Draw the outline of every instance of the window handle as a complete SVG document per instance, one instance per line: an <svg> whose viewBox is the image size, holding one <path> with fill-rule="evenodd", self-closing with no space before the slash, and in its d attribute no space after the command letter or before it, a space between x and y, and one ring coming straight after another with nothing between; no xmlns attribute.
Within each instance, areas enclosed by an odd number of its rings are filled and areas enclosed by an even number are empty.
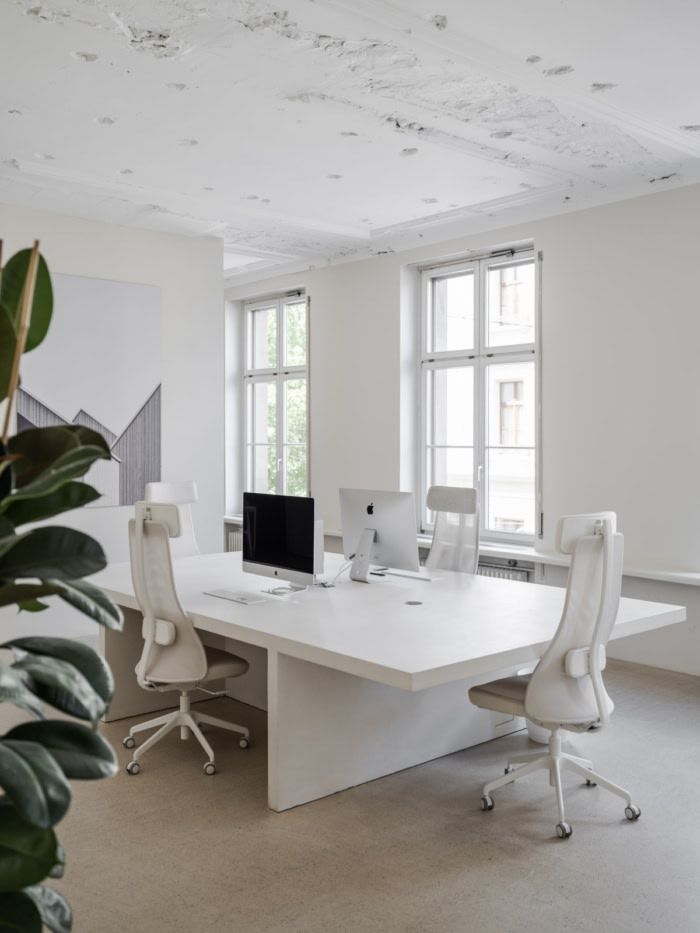
<svg viewBox="0 0 700 933"><path fill-rule="evenodd" d="M483 475L483 465L479 464L477 468L477 486L480 486L482 481Z"/></svg>

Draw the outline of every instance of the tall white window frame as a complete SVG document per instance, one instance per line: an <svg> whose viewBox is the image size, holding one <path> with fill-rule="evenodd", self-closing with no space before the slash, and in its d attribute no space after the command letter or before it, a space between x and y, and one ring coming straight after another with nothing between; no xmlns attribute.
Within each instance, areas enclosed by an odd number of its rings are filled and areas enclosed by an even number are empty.
<svg viewBox="0 0 700 933"><path fill-rule="evenodd" d="M245 491L269 492L278 494L309 495L310 486L309 455L309 299L302 291L293 294L253 300L244 303L244 379L244 442L243 487ZM305 339L303 363L290 362L286 357L287 346L287 308L302 305ZM291 441L288 432L287 410L287 394L291 387L303 380L305 388L303 437ZM275 353L262 364L255 359L256 345L256 327L261 326L262 312L272 313L275 324L276 338ZM270 397L274 399L275 419L274 436L270 436L269 425L265 424L265 437L260 436L254 410L256 387L267 386ZM293 450L296 455L303 451L305 482L303 487L290 488L289 478L290 456ZM255 479L261 475L260 456L264 457L268 481L265 488Z"/></svg>
<svg viewBox="0 0 700 933"><path fill-rule="evenodd" d="M515 544L532 544L541 526L539 474L540 446L539 400L540 393L539 306L539 264L532 249L510 251L463 261L432 266L421 270L421 344L420 367L421 403L420 441L421 531L430 532L433 526L432 516L425 507L427 491L435 471L435 456L441 445L434 444L435 405L431 395L436 373L457 369L471 372L473 381L473 402L471 412L465 412L465 419L472 419L472 444L463 445L462 450L472 450L472 484L477 490L481 516L481 536L483 540ZM535 402L532 406L532 424L528 425L533 445L518 445L519 450L531 451L534 462L534 478L532 486L532 513L529 531L506 530L509 520L505 520L506 527L500 529L490 528L487 524L489 488L487 464L489 448L488 437L488 396L487 375L489 366L519 362L531 363ZM487 276L488 271L532 263L534 293L533 340L498 346L488 344ZM433 307L434 281L473 273L474 295L473 348L435 350ZM499 443L491 444L491 448L510 449ZM445 449L458 450L460 445L444 445ZM507 376L502 382L513 382L512 376Z"/></svg>

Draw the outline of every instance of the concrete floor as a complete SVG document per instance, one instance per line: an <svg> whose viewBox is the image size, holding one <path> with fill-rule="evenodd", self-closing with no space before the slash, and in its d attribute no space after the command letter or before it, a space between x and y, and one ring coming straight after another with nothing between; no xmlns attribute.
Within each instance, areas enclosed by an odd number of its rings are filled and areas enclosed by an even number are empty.
<svg viewBox="0 0 700 933"><path fill-rule="evenodd" d="M250 725L256 743L245 752L225 732L211 731L220 774L208 778L201 772L204 756L195 741L181 742L174 732L146 756L141 775L75 785L74 805L58 832L68 855L66 877L56 884L73 904L76 933L221 933L336 933L520 933L526 931L586 933L698 933L700 929L700 811L695 787L700 766L700 678L614 662L605 678L617 706L611 727L601 733L572 737L571 746L591 759L601 773L628 788L643 812L638 824L625 821L622 802L599 788L586 788L568 776L567 816L575 831L568 842L555 839L556 803L543 772L493 794L497 805L491 814L479 811L481 783L501 773L507 754L530 745L524 732L425 764L282 814L266 809L265 714L225 699L207 702L210 711ZM124 765L129 753L119 744L131 720L104 727Z"/></svg>

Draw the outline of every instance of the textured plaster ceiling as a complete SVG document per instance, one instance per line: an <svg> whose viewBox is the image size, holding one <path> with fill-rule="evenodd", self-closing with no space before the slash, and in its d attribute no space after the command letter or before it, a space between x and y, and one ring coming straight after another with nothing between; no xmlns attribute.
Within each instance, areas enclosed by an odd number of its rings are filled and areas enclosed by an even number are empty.
<svg viewBox="0 0 700 933"><path fill-rule="evenodd" d="M424 0L291 0L283 4L229 0L0 0L0 34L4 38L0 92L0 200L67 214L173 232L221 236L225 245L225 276L232 278L392 250L530 216L562 211L700 179L700 59L694 50L700 29L700 4L672 0L664 5L643 0L470 0L444 0L432 6Z"/></svg>

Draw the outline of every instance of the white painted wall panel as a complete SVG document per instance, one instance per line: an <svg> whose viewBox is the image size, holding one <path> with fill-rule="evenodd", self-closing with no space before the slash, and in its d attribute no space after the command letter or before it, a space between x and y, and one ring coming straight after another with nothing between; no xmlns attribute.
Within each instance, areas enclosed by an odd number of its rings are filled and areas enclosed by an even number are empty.
<svg viewBox="0 0 700 933"><path fill-rule="evenodd" d="M406 459L411 419L399 392L407 363L400 353L398 333L411 334L411 315L420 313L400 301L402 271L404 297L415 298L405 266L531 239L543 254L543 483L545 522L544 550L552 550L557 516L569 512L616 509L625 538L629 566L683 570L700 570L700 432L697 428L700 382L697 375L700 319L696 269L700 230L700 186L696 185L508 228L492 229L494 221L485 217L485 232L429 247L244 285L227 291L232 300L304 285L312 298L311 368L312 485L328 530L338 527L337 489L340 484L406 488L415 469ZM662 665L700 673L700 638L693 608L688 623L671 631L645 636L644 651L630 647L630 658L650 660L656 651ZM685 604L688 587L677 587L662 598Z"/></svg>
<svg viewBox="0 0 700 933"><path fill-rule="evenodd" d="M158 286L162 303L162 345L152 348L162 359L162 476L166 480L197 479L200 499L193 510L197 537L203 552L221 550L221 518L224 507L224 321L221 283L222 241L212 238L192 238L59 216L0 204L0 229L6 258L40 238L42 251L52 272L123 282ZM126 559L126 521L131 510L106 508L89 510L66 518L66 522L96 533L111 559ZM76 612L64 607L29 618L17 617L13 608L1 612L2 633L49 631L68 635L94 633L95 627Z"/></svg>

